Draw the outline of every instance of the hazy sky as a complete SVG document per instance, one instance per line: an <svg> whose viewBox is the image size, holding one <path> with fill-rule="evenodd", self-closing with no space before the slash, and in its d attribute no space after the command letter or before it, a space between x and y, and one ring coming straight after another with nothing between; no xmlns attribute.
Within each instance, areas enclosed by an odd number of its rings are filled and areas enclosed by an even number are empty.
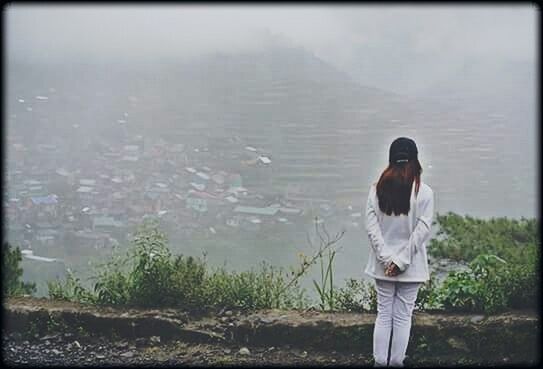
<svg viewBox="0 0 543 369"><path fill-rule="evenodd" d="M371 69L393 59L393 66L406 63L414 74L430 70L437 76L449 67L472 59L491 60L533 61L536 54L536 8L525 4L520 6L506 5L473 6L469 5L448 6L348 5L339 6L265 5L242 6L208 5L103 6L31 5L14 5L4 8L7 14L7 55L10 60L29 59L70 61L74 58L109 60L118 59L156 60L172 56L190 57L216 51L229 52L254 49L262 46L262 32L268 31L296 45L303 46L325 60L353 75L372 76L360 68Z"/></svg>

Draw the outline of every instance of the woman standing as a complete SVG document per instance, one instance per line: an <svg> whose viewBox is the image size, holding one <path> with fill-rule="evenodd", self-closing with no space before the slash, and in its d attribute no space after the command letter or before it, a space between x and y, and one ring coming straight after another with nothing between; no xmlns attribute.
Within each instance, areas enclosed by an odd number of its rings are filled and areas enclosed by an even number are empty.
<svg viewBox="0 0 543 369"><path fill-rule="evenodd" d="M366 212L366 228L371 246L365 272L375 279L377 294L377 316L374 330L373 351L375 366L402 366L409 340L412 316L419 287L429 278L426 243L430 237L434 206L433 190L420 179L422 168L418 160L418 152L415 142L409 138L401 137L391 143L389 154L389 165L381 175L377 184L372 185L368 197ZM391 339L390 362L387 355Z"/></svg>

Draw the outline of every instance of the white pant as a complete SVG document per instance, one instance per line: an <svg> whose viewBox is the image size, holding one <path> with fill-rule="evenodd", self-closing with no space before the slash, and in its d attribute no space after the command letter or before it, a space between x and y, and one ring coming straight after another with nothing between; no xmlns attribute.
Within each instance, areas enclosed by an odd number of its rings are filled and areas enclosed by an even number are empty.
<svg viewBox="0 0 543 369"><path fill-rule="evenodd" d="M375 362L375 366L387 366L388 352L391 336L392 335L390 358L388 365L402 368L408 344L412 320L412 315L419 287L423 284L419 282L394 282L376 279L375 278L377 295L377 316L374 329L373 346L373 353Z"/></svg>

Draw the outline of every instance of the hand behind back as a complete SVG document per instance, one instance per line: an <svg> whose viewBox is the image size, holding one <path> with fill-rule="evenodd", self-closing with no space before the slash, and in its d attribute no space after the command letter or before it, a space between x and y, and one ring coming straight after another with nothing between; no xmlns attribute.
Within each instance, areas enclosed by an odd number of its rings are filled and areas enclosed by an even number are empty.
<svg viewBox="0 0 543 369"><path fill-rule="evenodd" d="M385 276L392 277L396 276L401 273L397 265L392 262L390 262L388 266L385 269Z"/></svg>

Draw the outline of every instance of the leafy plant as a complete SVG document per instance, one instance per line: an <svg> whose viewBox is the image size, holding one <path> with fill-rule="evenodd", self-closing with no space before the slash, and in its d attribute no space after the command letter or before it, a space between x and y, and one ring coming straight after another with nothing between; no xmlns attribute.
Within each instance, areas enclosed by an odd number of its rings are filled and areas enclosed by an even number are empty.
<svg viewBox="0 0 543 369"><path fill-rule="evenodd" d="M440 302L440 298L439 287L435 272L430 273L430 279L420 287L418 292L417 297L415 308L422 311L439 310L443 308L443 304Z"/></svg>
<svg viewBox="0 0 543 369"><path fill-rule="evenodd" d="M335 306L335 298L333 280L333 262L336 254L336 250L329 250L327 255L326 268L324 266L325 263L321 254L319 258L321 275L321 279L320 284L315 280L313 280L313 284L320 298L320 303L319 305L322 310L334 310Z"/></svg>
<svg viewBox="0 0 543 369"><path fill-rule="evenodd" d="M313 284L317 292L320 299L319 305L322 310L335 310L336 305L335 290L333 280L334 272L333 267L334 259L338 250L339 249L333 248L344 235L344 231L340 232L334 237L330 237L324 223L319 221L318 216L315 219L315 232L319 240L319 246L318 250L314 256L309 262L304 264L311 266L318 258L320 267L320 283L313 279ZM308 236L308 240L313 247L311 241ZM326 253L326 261L325 258L325 251Z"/></svg>
<svg viewBox="0 0 543 369"><path fill-rule="evenodd" d="M536 220L521 218L520 220L503 218L492 218L488 220L476 219L468 216L462 217L453 213L437 217L440 229L436 238L431 241L430 252L434 257L444 257L457 260L470 261L468 270L449 273L441 287L431 294L434 305L450 310L461 310L493 312L509 308L532 308L536 306L539 289L539 275L537 268L540 256L540 243Z"/></svg>
<svg viewBox="0 0 543 369"><path fill-rule="evenodd" d="M512 288L516 282L511 282L515 276L512 270L508 267L508 263L504 260L494 255L482 254L478 256L469 264L470 268L468 271L456 272L451 273L444 281L443 285L440 290L440 299L446 309L462 310L469 311L478 311L492 313L505 309L510 306L511 298L518 290Z"/></svg>
<svg viewBox="0 0 543 369"><path fill-rule="evenodd" d="M167 305L172 303L172 300L176 298L174 289L176 287L173 280L175 272L171 254L166 245L167 241L165 235L151 222L143 224L134 237L134 253L132 256L133 266L128 276L129 283L128 288L128 293L132 303L140 306L157 305Z"/></svg>
<svg viewBox="0 0 543 369"><path fill-rule="evenodd" d="M94 295L82 286L80 281L71 270L68 269L66 279L65 281L56 280L47 282L49 297L53 299L71 301L75 301L83 303L94 303L96 300Z"/></svg>
<svg viewBox="0 0 543 369"><path fill-rule="evenodd" d="M121 305L129 303L129 286L130 286L127 275L117 270L107 270L102 272L94 287L94 291L96 295L96 301L101 304Z"/></svg>

